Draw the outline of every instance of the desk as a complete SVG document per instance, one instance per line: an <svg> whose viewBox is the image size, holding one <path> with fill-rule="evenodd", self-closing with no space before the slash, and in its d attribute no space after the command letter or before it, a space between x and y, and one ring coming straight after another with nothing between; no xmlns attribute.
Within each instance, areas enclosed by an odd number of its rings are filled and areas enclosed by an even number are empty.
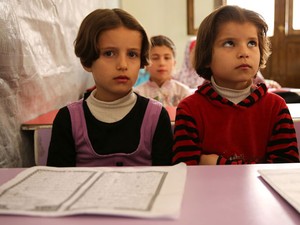
<svg viewBox="0 0 300 225"><path fill-rule="evenodd" d="M300 168L300 162L293 164L270 164L250 165L228 166L189 166L187 172L187 178L180 217L176 220L156 219L143 219L119 217L92 215L79 215L75 216L51 218L18 216L6 216L0 215L1 224L10 225L57 225L61 224L68 225L97 225L101 224L110 225L166 225L170 224L175 225L197 225L224 224L241 225L245 224L250 225L281 225L300 224L300 214L264 181L259 176L257 170L260 169ZM4 183L19 173L22 169L11 168L13 169L0 169L0 184Z"/></svg>
<svg viewBox="0 0 300 225"><path fill-rule="evenodd" d="M42 128L52 128L52 125L58 111L58 109L56 109L49 112L39 116L38 117L28 121L24 122L21 127L22 130L36 130Z"/></svg>
<svg viewBox="0 0 300 225"><path fill-rule="evenodd" d="M291 115L293 119L294 123L296 121L300 121L300 103L291 103L286 105L288 106L288 107Z"/></svg>
<svg viewBox="0 0 300 225"><path fill-rule="evenodd" d="M22 124L21 129L24 130L30 130L34 132L34 150L35 164L38 165L46 165L48 153L48 150L50 142L51 137L52 125L56 115L59 109L55 109L34 119L28 121Z"/></svg>
<svg viewBox="0 0 300 225"><path fill-rule="evenodd" d="M269 88L268 91L271 92L293 92L299 95L300 95L300 88L295 88L283 87L279 89L277 88Z"/></svg>
<svg viewBox="0 0 300 225"><path fill-rule="evenodd" d="M293 119L294 124L297 138L298 144L298 149L300 152L300 103L293 103L291 104L287 104L288 107L290 112Z"/></svg>
<svg viewBox="0 0 300 225"><path fill-rule="evenodd" d="M171 106L167 106L165 107L168 112L171 122L172 123L176 122L175 121L176 115L176 111L177 107Z"/></svg>

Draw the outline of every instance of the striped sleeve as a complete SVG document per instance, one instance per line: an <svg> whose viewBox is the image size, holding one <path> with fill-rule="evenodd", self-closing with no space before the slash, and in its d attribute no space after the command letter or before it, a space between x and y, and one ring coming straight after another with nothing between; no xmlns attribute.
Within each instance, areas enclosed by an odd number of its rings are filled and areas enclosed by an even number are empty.
<svg viewBox="0 0 300 225"><path fill-rule="evenodd" d="M278 118L274 126L271 138L268 144L267 148L267 156L266 161L269 163L284 163L299 162L299 154L297 146L297 140L294 125L289 111L287 107L284 107L279 113L277 118Z"/></svg>
<svg viewBox="0 0 300 225"><path fill-rule="evenodd" d="M174 134L173 157L172 161L174 165L182 161L188 165L199 165L200 160L201 148L199 141L199 137L198 132L196 128L196 121L192 116L187 114L183 108L179 107L177 109L175 124Z"/></svg>

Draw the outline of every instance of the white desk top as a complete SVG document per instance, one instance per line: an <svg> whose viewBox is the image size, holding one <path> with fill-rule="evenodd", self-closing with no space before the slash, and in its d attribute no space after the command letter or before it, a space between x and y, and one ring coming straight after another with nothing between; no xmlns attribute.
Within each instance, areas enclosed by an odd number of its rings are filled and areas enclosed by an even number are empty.
<svg viewBox="0 0 300 225"><path fill-rule="evenodd" d="M288 107L291 115L294 121L296 120L300 120L300 103L291 103L286 105L288 106Z"/></svg>
<svg viewBox="0 0 300 225"><path fill-rule="evenodd" d="M140 219L106 216L93 216L87 215L64 217L51 218L18 216L0 216L1 224L10 225L24 224L29 225L33 224L40 225L58 225L60 224L69 225L85 224L83 225L97 224L114 225L118 224L127 225L159 225L170 224L174 225L229 224L277 225L300 224L300 214L276 192L262 179L257 171L258 169L285 168L300 168L300 164L273 164L226 166L192 166L188 167L185 191L183 198L182 209L180 218L176 220L150 219ZM0 169L0 185L10 179L23 169Z"/></svg>

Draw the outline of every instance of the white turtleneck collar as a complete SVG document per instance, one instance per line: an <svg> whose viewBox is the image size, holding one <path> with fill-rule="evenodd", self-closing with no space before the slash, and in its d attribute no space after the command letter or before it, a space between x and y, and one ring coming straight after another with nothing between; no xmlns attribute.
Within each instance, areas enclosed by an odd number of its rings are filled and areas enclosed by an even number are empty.
<svg viewBox="0 0 300 225"><path fill-rule="evenodd" d="M247 87L245 89L239 90L231 89L223 87L217 85L212 75L211 80L211 82L213 87L218 94L234 103L235 104L237 104L242 101L250 95L252 91L252 83Z"/></svg>
<svg viewBox="0 0 300 225"><path fill-rule="evenodd" d="M124 97L114 101L110 102L101 101L95 98L96 89L92 91L92 92L89 96L86 101L89 108L94 117L99 120L103 122L110 123L116 122L120 120L125 117L134 106L137 100L137 96L132 90L125 96Z"/></svg>

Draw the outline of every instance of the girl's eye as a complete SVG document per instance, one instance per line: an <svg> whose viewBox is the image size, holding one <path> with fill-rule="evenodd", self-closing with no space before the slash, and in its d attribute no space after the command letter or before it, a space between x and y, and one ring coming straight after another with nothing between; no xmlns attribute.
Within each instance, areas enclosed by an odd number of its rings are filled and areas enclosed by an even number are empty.
<svg viewBox="0 0 300 225"><path fill-rule="evenodd" d="M131 51L128 53L129 57L134 58L138 57L140 55L138 53L134 51Z"/></svg>
<svg viewBox="0 0 300 225"><path fill-rule="evenodd" d="M107 51L103 52L103 55L109 57L110 57L114 55L114 52L112 51Z"/></svg>
<svg viewBox="0 0 300 225"><path fill-rule="evenodd" d="M248 45L249 47L253 47L257 46L257 42L255 41L249 41Z"/></svg>
<svg viewBox="0 0 300 225"><path fill-rule="evenodd" d="M227 41L224 43L224 47L230 47L234 46L234 45L233 41Z"/></svg>

